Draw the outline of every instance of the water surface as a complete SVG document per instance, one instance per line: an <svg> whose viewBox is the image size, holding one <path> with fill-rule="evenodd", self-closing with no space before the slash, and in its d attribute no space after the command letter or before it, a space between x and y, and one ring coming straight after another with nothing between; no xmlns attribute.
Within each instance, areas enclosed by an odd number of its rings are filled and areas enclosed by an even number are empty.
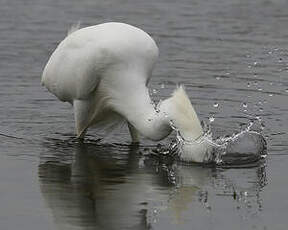
<svg viewBox="0 0 288 230"><path fill-rule="evenodd" d="M288 30L287 0L265 0L245 1L241 0L191 1L183 0L175 1L153 0L142 1L120 0L97 1L89 0L78 1L32 0L0 0L0 148L0 229L28 229L172 229L286 229L288 205L287 195L288 107L288 64L287 60ZM230 135L246 125L251 117L260 117L265 124L264 133L268 142L268 155L264 163L252 168L235 168L225 169L175 164L169 167L144 156L153 143L144 139L140 148L128 146L129 138L126 126L109 135L90 130L87 143L75 143L72 109L69 105L58 101L40 85L40 77L44 66L56 46L65 36L70 24L80 21L85 26L111 21L121 21L140 27L153 36L160 48L160 57L150 84L151 93L156 101L169 96L177 84L185 84L189 96L200 118L211 125L215 136ZM168 144L173 135L161 143Z"/></svg>

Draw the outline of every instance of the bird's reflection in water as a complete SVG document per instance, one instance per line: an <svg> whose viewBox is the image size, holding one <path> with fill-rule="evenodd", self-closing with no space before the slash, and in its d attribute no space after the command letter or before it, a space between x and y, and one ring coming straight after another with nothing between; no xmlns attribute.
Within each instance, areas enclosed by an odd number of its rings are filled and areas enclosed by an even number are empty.
<svg viewBox="0 0 288 230"><path fill-rule="evenodd" d="M161 224L161 215L168 215L170 221L177 224L182 222L182 216L190 212L194 204L202 204L205 210L212 210L209 201L215 196L232 198L236 206L241 202L241 196L245 196L249 201L249 197L256 198L256 202L251 201L250 205L260 205L260 190L263 186L263 176L265 172L259 173L260 168L245 169L223 170L193 166L186 166L177 164L165 165L155 159L147 158L140 154L141 149L131 146L106 146L95 143L70 143L63 141L52 140L45 144L47 151L41 155L41 162L39 168L39 175L42 194L53 214L55 222L59 229L151 229L154 224Z"/></svg>

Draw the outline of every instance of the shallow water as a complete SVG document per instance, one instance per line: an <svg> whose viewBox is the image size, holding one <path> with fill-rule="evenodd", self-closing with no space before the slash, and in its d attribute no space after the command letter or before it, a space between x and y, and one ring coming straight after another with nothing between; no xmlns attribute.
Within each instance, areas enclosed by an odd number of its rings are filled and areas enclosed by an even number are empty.
<svg viewBox="0 0 288 230"><path fill-rule="evenodd" d="M192 229L286 229L288 205L287 194L288 109L287 99L288 95L287 60L288 30L287 0L262 0L248 1L238 0L194 1L180 0L176 2L163 0L153 1L110 0L106 1L4 0L0 0L0 145L0 228L5 230L30 229ZM109 21L122 21L141 27L154 37L160 49L160 58L150 85L151 93L156 101L169 95L177 84L183 83L201 119L210 124L215 137L233 134L249 123L251 117L260 116L265 125L264 134L268 143L268 154L266 161L256 167L226 169L176 164L168 166L145 156L144 152L150 152L152 143L143 139L140 149L127 145L129 138L126 127L106 136L91 130L86 143L81 144L74 141L73 115L70 106L59 102L40 85L40 78L43 67L58 42L62 40L71 24L80 20L83 26ZM161 143L168 144L172 136Z"/></svg>

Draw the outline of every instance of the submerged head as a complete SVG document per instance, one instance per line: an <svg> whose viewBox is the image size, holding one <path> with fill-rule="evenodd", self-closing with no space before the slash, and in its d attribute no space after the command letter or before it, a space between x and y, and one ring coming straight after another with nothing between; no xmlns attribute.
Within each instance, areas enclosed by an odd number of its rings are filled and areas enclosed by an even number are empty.
<svg viewBox="0 0 288 230"><path fill-rule="evenodd" d="M262 135L259 133L251 131L250 128L246 130L227 138L220 138L213 141L211 130L209 129L204 131L197 115L183 87L181 86L175 90L172 96L163 102L160 107L167 113L172 125L177 132L179 156L181 161L190 162L205 163L230 164L236 162L236 164L241 164L253 161L257 161L262 158L266 153L266 142Z"/></svg>
<svg viewBox="0 0 288 230"><path fill-rule="evenodd" d="M197 141L203 136L204 132L199 119L182 85L174 91L172 96L161 103L159 107L161 111L165 113L170 121L173 128L175 128L183 140L181 147L181 153L180 157L182 161L197 162L202 162L211 155L212 149L211 145L206 141Z"/></svg>
<svg viewBox="0 0 288 230"><path fill-rule="evenodd" d="M186 93L183 86L179 86L173 93L171 97L163 101L160 105L160 111L163 111L165 113L172 123L180 132L182 137L186 140L194 140L203 134L203 130L199 119Z"/></svg>

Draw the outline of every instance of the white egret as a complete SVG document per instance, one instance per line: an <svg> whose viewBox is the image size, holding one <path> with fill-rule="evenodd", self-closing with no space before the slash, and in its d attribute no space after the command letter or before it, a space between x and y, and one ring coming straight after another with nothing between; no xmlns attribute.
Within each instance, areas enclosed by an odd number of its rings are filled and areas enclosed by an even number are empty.
<svg viewBox="0 0 288 230"><path fill-rule="evenodd" d="M170 134L172 130L170 123L171 119L185 139L194 140L204 133L196 113L182 86L177 88L171 97L161 102L156 109L150 97L147 86L155 63L158 57L158 48L154 41L147 33L140 29L130 25L122 23L111 22L79 29L69 34L58 46L50 58L43 72L42 79L42 84L61 101L68 102L73 105L74 111L76 131L78 137L83 138L88 128L92 126L108 126L125 120L128 124L131 136L133 142L138 142L140 134L152 140L161 140ZM206 150L202 146L198 152L185 154L185 159L195 161L202 161Z"/></svg>

